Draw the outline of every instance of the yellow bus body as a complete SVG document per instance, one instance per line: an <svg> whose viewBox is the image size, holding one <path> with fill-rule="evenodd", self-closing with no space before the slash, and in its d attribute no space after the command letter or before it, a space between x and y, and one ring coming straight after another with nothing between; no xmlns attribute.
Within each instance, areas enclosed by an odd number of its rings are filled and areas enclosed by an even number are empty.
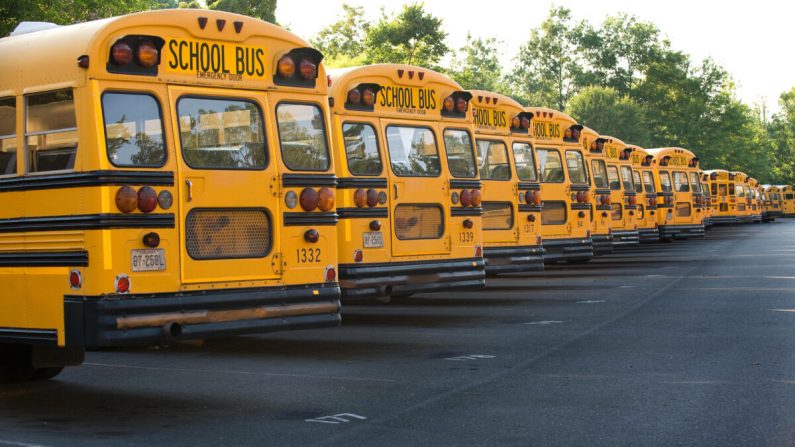
<svg viewBox="0 0 795 447"><path fill-rule="evenodd" d="M713 224L713 198L711 192L711 187L708 174L704 171L700 169L699 174L703 190L703 198L704 206L703 210L704 214L704 220L705 229L710 228Z"/></svg>
<svg viewBox="0 0 795 447"><path fill-rule="evenodd" d="M676 147L647 149L652 158L652 163L655 168L655 187L658 192L657 215L658 228L660 239L668 239L698 237L703 237L705 233L701 200L696 197L701 197L700 182L698 176L698 158L689 150Z"/></svg>
<svg viewBox="0 0 795 447"><path fill-rule="evenodd" d="M773 221L778 217L783 217L783 202L781 199L780 187L775 185L760 185L763 192L763 196L765 211L763 215L763 221Z"/></svg>
<svg viewBox="0 0 795 447"><path fill-rule="evenodd" d="M14 135L2 139L5 154L16 158L14 169L0 177L0 257L5 260L0 269L4 289L0 303L0 343L35 343L75 351L93 347L143 344L248 332L338 325L340 319L337 262L336 214L333 207L334 169L327 136L328 111L326 74L318 53L293 34L269 23L234 14L186 9L142 13L57 28L1 39L0 100L7 100L0 120L15 119ZM326 210L302 211L285 205L285 196L304 193L317 198L322 187ZM277 78L276 63L284 56L307 71L308 79ZM313 139L304 141L295 129L307 130ZM322 154L308 164L303 153ZM146 213L154 197L157 193L157 205Z"/></svg>
<svg viewBox="0 0 795 447"><path fill-rule="evenodd" d="M344 299L352 300L411 295L416 292L481 287L485 285L484 261L482 257L481 208L480 203L481 187L475 160L472 116L469 110L468 94L449 77L425 68L395 64L383 64L338 70L331 73L332 130L339 181L337 201L342 219L336 228L340 251L340 281ZM452 96L464 100L467 109L462 112L443 113L444 100ZM369 202L355 199L357 195L379 198ZM368 106L361 102L365 96L375 101Z"/></svg>
<svg viewBox="0 0 795 447"><path fill-rule="evenodd" d="M631 150L630 154L630 158L632 165L635 188L638 198L637 220L639 239L641 243L659 242L659 234L657 220L657 193L655 181L654 169L652 165L652 156L646 149L633 145L626 146Z"/></svg>
<svg viewBox="0 0 795 447"><path fill-rule="evenodd" d="M709 186L712 201L711 206L712 211L711 216L711 220L713 224L730 224L739 222L737 207L737 202L734 173L721 169L703 171L708 178Z"/></svg>
<svg viewBox="0 0 795 447"><path fill-rule="evenodd" d="M582 137L582 146L590 173L591 185L591 235L594 255L598 256L613 253L613 238L611 226L611 216L612 208L611 203L612 197L607 174L604 150L604 141L600 139L599 135L595 130L584 126L581 133Z"/></svg>
<svg viewBox="0 0 795 447"><path fill-rule="evenodd" d="M580 132L583 128L573 118L559 111L542 107L529 107L524 110L533 114L533 132L541 179L542 213L542 234L545 262L550 263L563 261L570 262L586 262L593 257L593 248L590 227L590 182L582 148Z"/></svg>
<svg viewBox="0 0 795 447"><path fill-rule="evenodd" d="M632 162L630 158L631 151L624 142L614 137L604 135L600 137L604 142L604 152L607 166L611 192L611 216L610 220L614 246L630 246L639 244L638 222L638 198L634 183L632 168Z"/></svg>
<svg viewBox="0 0 795 447"><path fill-rule="evenodd" d="M759 184L758 180L752 177L748 177L746 183L749 189L748 194L751 201L751 215L753 223L761 223L763 220L763 213L764 209L759 190Z"/></svg>
<svg viewBox="0 0 795 447"><path fill-rule="evenodd" d="M480 178L482 183L483 233L484 254L487 274L507 273L542 270L544 265L543 250L541 243L541 185L538 177L537 162L533 149L531 115L523 110L522 106L510 97L489 91L470 90L472 97L472 117L474 122Z"/></svg>
<svg viewBox="0 0 795 447"><path fill-rule="evenodd" d="M748 175L743 172L737 171L731 173L734 175L735 183L735 196L737 200L736 211L737 218L743 223L751 223L756 220L755 215L756 214L754 201L750 186L748 181L749 179ZM761 221L761 214L758 219Z"/></svg>
<svg viewBox="0 0 795 447"><path fill-rule="evenodd" d="M783 217L795 217L795 190L792 185L779 185L781 195L782 193L783 213Z"/></svg>

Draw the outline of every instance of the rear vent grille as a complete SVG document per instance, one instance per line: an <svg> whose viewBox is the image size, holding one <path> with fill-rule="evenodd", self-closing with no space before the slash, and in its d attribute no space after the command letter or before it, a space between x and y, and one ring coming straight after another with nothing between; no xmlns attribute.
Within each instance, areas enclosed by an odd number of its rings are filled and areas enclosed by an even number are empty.
<svg viewBox="0 0 795 447"><path fill-rule="evenodd" d="M243 258L260 258L267 255L271 247L271 224L269 216L263 209L194 209L188 214L185 227L187 252L194 259L201 260Z"/></svg>
<svg viewBox="0 0 795 447"><path fill-rule="evenodd" d="M551 201L544 201L542 211L542 225L561 225L566 223L567 217L566 204L565 202Z"/></svg>
<svg viewBox="0 0 795 447"><path fill-rule="evenodd" d="M401 240L432 239L437 239L441 237L444 231L443 215L443 211L441 207L437 205L423 204L415 204L413 205L398 205L395 209L395 230L397 238Z"/></svg>
<svg viewBox="0 0 795 447"><path fill-rule="evenodd" d="M691 214L691 207L689 203L677 203L676 206L676 215L679 217L689 217Z"/></svg>
<svg viewBox="0 0 795 447"><path fill-rule="evenodd" d="M482 205L482 222L484 230L507 230L513 228L513 211L511 203L483 202Z"/></svg>

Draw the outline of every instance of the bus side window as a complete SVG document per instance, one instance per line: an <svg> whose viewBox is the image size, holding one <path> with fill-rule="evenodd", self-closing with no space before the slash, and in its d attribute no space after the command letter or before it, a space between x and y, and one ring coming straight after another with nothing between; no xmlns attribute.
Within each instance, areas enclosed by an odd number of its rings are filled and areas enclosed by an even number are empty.
<svg viewBox="0 0 795 447"><path fill-rule="evenodd" d="M69 170L73 169L77 150L77 127L73 94L71 90L62 90L58 91L41 93L26 96L26 108L25 139L29 156L28 161L28 172L39 172Z"/></svg>
<svg viewBox="0 0 795 447"><path fill-rule="evenodd" d="M0 176L5 175L12 175L16 173L16 162L17 158L16 153L16 102L14 97L0 99Z"/></svg>
<svg viewBox="0 0 795 447"><path fill-rule="evenodd" d="M711 186L711 193L713 196L717 196L718 195L717 188L718 185L716 183L712 183Z"/></svg>

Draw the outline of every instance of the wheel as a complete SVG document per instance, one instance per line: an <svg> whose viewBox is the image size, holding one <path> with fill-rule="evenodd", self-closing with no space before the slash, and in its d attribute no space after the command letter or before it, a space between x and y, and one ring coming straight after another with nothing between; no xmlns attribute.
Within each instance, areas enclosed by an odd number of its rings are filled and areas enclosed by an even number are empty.
<svg viewBox="0 0 795 447"><path fill-rule="evenodd" d="M65 367L49 367L45 368L35 368L32 376L30 380L38 381L42 381L51 379L55 377L63 371Z"/></svg>
<svg viewBox="0 0 795 447"><path fill-rule="evenodd" d="M0 383L20 382L21 381L31 380L36 370L31 364L31 350L30 346L20 345L0 345Z"/></svg>

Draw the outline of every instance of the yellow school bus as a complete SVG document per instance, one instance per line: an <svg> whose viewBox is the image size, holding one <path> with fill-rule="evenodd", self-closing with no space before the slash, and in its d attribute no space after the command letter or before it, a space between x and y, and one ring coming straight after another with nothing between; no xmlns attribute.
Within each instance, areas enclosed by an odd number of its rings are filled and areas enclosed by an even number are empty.
<svg viewBox="0 0 795 447"><path fill-rule="evenodd" d="M482 187L483 256L486 262L486 274L492 274L542 270L544 265L541 237L541 196L537 165L533 149L531 129L532 115L524 111L521 105L510 97L489 91L469 90L472 96L471 105L476 137L476 150Z"/></svg>
<svg viewBox="0 0 795 447"><path fill-rule="evenodd" d="M773 220L778 217L784 217L783 206L783 195L781 192L781 186L773 185L763 185L766 196L766 207L768 212L768 216Z"/></svg>
<svg viewBox="0 0 795 447"><path fill-rule="evenodd" d="M661 240L668 240L678 238L703 237L705 233L702 217L703 213L701 204L696 202L696 198L701 196L700 184L698 180L698 158L689 150L676 147L667 147L647 150L652 157L652 163L655 167L655 185L658 192L657 213L658 228Z"/></svg>
<svg viewBox="0 0 795 447"><path fill-rule="evenodd" d="M591 186L581 144L581 131L583 127L572 118L564 113L552 109L540 107L529 107L524 110L533 114L533 132L540 173L542 202L542 233L545 262L586 262L593 257L593 249L590 226L591 201L590 196Z"/></svg>
<svg viewBox="0 0 795 447"><path fill-rule="evenodd" d="M344 299L352 300L406 296L417 292L485 286L484 261L482 257L481 208L482 195L473 141L473 122L470 110L471 95L445 75L421 67L393 64L384 64L338 70L331 73L332 133L338 161L338 209L341 219L337 229L340 263L340 282Z"/></svg>
<svg viewBox="0 0 795 447"><path fill-rule="evenodd" d="M659 242L659 234L656 214L657 212L657 194L655 180L654 169L652 163L653 156L645 149L635 145L626 145L630 152L630 160L632 164L632 172L637 199L637 219L639 242L644 243Z"/></svg>
<svg viewBox="0 0 795 447"><path fill-rule="evenodd" d="M699 176L701 180L703 203L704 205L703 210L704 214L703 221L706 229L709 229L713 223L712 219L713 211L713 201L709 179L709 175L704 171L700 169Z"/></svg>
<svg viewBox="0 0 795 447"><path fill-rule="evenodd" d="M259 20L227 13L189 9L149 12L26 33L0 39L0 135L0 198L0 274L4 290L0 306L0 373L5 379L43 378L56 374L65 365L81 363L86 348L148 344L241 333L338 325L340 318L334 190L336 179L326 131L328 119L327 81L321 54L289 32Z"/></svg>
<svg viewBox="0 0 795 447"><path fill-rule="evenodd" d="M753 202L747 175L744 172L736 171L731 173L735 176L734 177L736 204L736 216L741 223L750 223L754 221L753 212Z"/></svg>
<svg viewBox="0 0 795 447"><path fill-rule="evenodd" d="M795 191L792 185L779 185L781 195L782 193L783 217L795 217Z"/></svg>
<svg viewBox="0 0 795 447"><path fill-rule="evenodd" d="M582 144L587 164L590 169L591 179L591 235L594 255L596 256L613 253L613 239L611 226L612 198L605 159L604 146L604 141L595 130L584 126L581 132Z"/></svg>
<svg viewBox="0 0 795 447"><path fill-rule="evenodd" d="M737 199L735 195L735 179L734 174L722 169L704 171L704 174L708 176L708 183L712 200L712 211L711 220L713 224L731 224L740 222L736 212L737 203Z"/></svg>
<svg viewBox="0 0 795 447"><path fill-rule="evenodd" d="M600 137L604 142L604 152L607 165L607 174L612 195L611 204L611 225L613 240L613 245L617 247L637 245L639 241L639 237L637 221L638 207L637 193L635 187L630 156L632 150L622 141L614 137L604 135Z"/></svg>
<svg viewBox="0 0 795 447"><path fill-rule="evenodd" d="M746 185L749 187L749 194L751 198L751 202L752 218L753 223L761 223L763 220L762 214L763 210L763 206L760 193L759 192L759 181L752 177L748 177Z"/></svg>

